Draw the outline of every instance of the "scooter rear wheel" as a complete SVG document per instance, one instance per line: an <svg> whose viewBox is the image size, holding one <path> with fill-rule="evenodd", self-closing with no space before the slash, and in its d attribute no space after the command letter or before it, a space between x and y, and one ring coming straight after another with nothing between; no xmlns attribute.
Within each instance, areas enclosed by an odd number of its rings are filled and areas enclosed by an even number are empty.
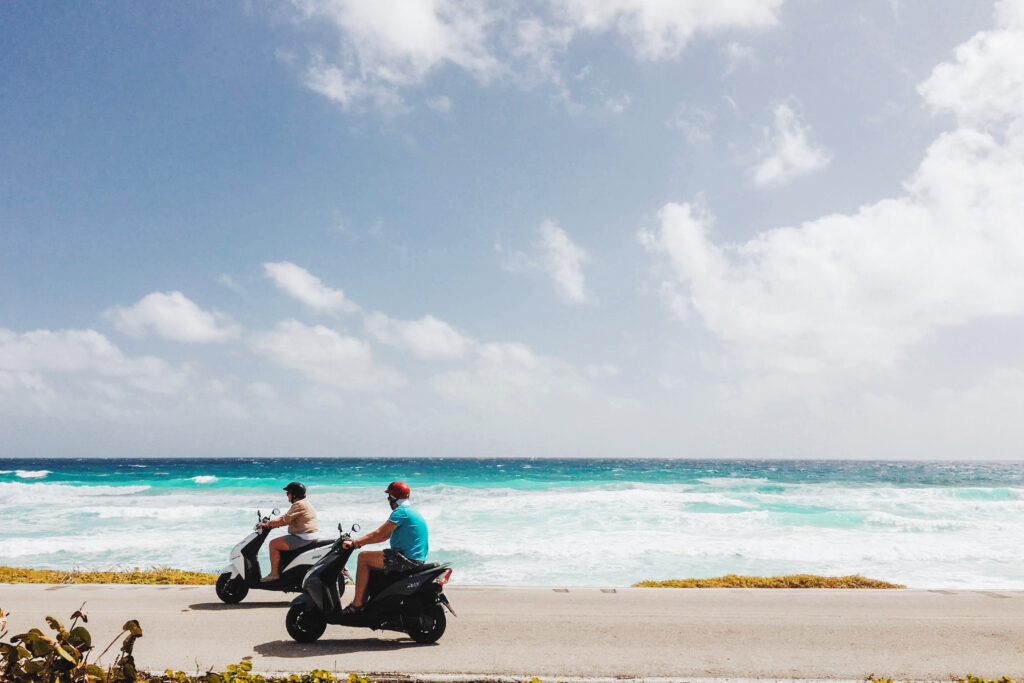
<svg viewBox="0 0 1024 683"><path fill-rule="evenodd" d="M240 576L233 579L230 572L224 572L218 577L215 588L217 596L225 603L234 604L239 602L246 597L249 589Z"/></svg>
<svg viewBox="0 0 1024 683"><path fill-rule="evenodd" d="M286 616L286 628L290 636L298 642L311 642L317 640L324 632L326 628L326 621L322 613L314 609L306 609L301 605L292 605Z"/></svg>
<svg viewBox="0 0 1024 683"><path fill-rule="evenodd" d="M424 605L421 613L415 616L406 616L407 633L414 641L425 644L436 642L443 634L446 628L446 617L443 609L440 604L435 604Z"/></svg>

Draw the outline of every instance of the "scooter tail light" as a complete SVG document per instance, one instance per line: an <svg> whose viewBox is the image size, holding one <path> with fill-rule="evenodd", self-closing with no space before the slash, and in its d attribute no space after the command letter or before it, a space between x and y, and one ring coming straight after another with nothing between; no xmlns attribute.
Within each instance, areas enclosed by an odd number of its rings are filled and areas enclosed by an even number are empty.
<svg viewBox="0 0 1024 683"><path fill-rule="evenodd" d="M442 586L446 585L450 579L452 572L451 568L442 575L438 576L435 582Z"/></svg>

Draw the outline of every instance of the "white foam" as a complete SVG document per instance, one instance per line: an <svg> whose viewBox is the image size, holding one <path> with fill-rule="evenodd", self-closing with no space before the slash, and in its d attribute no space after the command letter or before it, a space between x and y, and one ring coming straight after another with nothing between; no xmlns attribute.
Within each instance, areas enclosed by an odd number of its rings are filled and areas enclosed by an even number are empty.
<svg viewBox="0 0 1024 683"><path fill-rule="evenodd" d="M0 508L9 504L30 505L34 510L39 504L50 503L58 503L73 512L79 503L86 501L92 501L98 497L131 496L151 489L149 485L129 486L79 486L67 484L30 483L16 482L0 482Z"/></svg>
<svg viewBox="0 0 1024 683"><path fill-rule="evenodd" d="M17 477L25 479L39 479L44 478L52 472L48 470L16 470L15 473Z"/></svg>
<svg viewBox="0 0 1024 683"><path fill-rule="evenodd" d="M191 478L191 482L192 481L199 484L204 484L217 482L218 480L217 476L207 475L199 475Z"/></svg>

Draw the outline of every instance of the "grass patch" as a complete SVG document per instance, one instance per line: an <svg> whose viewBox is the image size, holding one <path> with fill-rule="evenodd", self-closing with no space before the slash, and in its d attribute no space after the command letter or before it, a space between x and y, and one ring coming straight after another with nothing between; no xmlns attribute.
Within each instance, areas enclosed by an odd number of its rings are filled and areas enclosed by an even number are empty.
<svg viewBox="0 0 1024 683"><path fill-rule="evenodd" d="M185 571L164 567L145 569L136 568L123 571L99 571L95 572L74 570L44 570L8 567L0 567L0 583L19 584L27 583L46 584L107 584L172 585L211 585L216 583L217 575L200 572Z"/></svg>
<svg viewBox="0 0 1024 683"><path fill-rule="evenodd" d="M867 578L857 575L838 577L828 577L805 574L767 577L755 576L742 576L730 574L725 576L702 579L684 579L657 581L647 580L633 584L634 587L703 588L824 588L847 589L905 589L905 586Z"/></svg>

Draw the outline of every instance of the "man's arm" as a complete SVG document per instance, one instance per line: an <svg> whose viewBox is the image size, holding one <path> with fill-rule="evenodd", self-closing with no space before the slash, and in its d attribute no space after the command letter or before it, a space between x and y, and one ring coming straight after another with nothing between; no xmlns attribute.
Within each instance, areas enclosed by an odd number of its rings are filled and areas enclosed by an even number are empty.
<svg viewBox="0 0 1024 683"><path fill-rule="evenodd" d="M389 539L394 530L397 528L397 524L389 520L376 530L362 537L349 542L357 548L370 544L379 543Z"/></svg>
<svg viewBox="0 0 1024 683"><path fill-rule="evenodd" d="M291 520L293 518L297 516L299 511L297 510L295 505L293 504L286 513L277 518L264 523L259 524L258 527L263 528L275 528L287 525Z"/></svg>

